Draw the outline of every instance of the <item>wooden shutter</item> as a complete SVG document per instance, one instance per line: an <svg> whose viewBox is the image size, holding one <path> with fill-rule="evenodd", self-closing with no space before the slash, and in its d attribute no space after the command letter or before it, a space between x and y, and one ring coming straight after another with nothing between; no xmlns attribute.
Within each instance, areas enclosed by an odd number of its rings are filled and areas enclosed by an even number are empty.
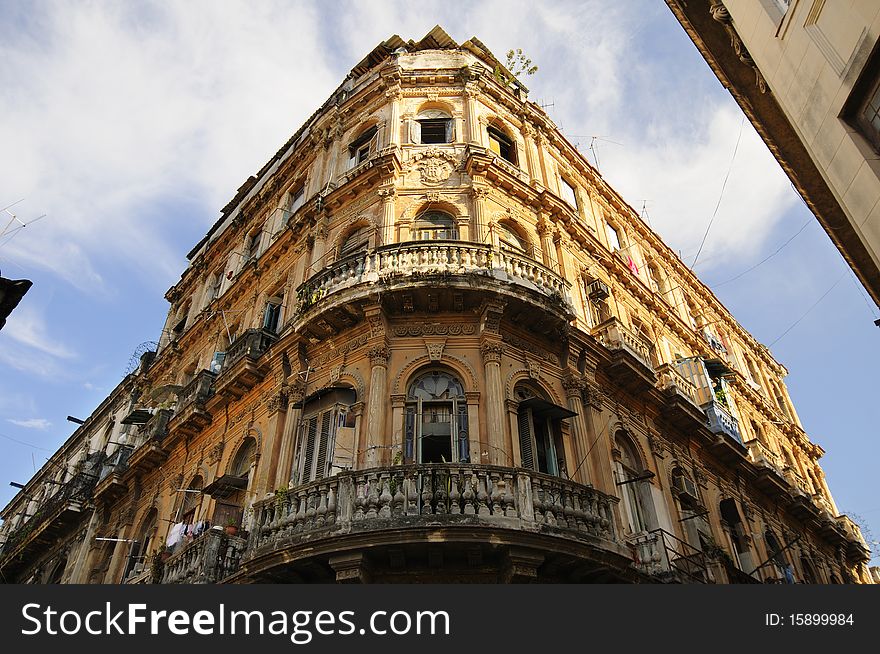
<svg viewBox="0 0 880 654"><path fill-rule="evenodd" d="M445 143L452 143L454 139L453 129L454 125L454 122L451 118L446 120L445 127Z"/></svg>
<svg viewBox="0 0 880 654"><path fill-rule="evenodd" d="M315 450L315 444L317 432L317 426L318 416L312 416L307 422L304 446L304 458L302 480L303 483L313 480L313 466Z"/></svg>
<svg viewBox="0 0 880 654"><path fill-rule="evenodd" d="M321 417L321 422L320 437L318 441L317 449L316 470L314 479L320 479L327 476L327 472L326 468L328 448L333 411L329 410L324 412Z"/></svg>
<svg viewBox="0 0 880 654"><path fill-rule="evenodd" d="M535 459L533 443L530 412L526 409L518 412L518 426L522 467L535 470Z"/></svg>

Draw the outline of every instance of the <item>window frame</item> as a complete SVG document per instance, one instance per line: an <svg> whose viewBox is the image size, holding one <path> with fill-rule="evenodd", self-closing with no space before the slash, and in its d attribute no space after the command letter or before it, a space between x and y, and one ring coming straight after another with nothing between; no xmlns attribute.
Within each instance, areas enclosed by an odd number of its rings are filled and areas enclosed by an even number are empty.
<svg viewBox="0 0 880 654"><path fill-rule="evenodd" d="M517 166L516 143L503 129L490 124L487 128L487 134L489 141L489 150L509 163ZM497 149L493 147L493 140L497 145Z"/></svg>

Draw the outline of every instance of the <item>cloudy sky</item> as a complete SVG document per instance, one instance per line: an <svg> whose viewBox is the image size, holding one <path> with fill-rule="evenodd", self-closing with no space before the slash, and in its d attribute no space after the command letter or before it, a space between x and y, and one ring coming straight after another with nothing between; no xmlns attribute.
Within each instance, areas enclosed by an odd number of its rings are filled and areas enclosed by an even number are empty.
<svg viewBox="0 0 880 654"><path fill-rule="evenodd" d="M531 98L544 105L566 135L649 222L690 265L721 197L721 202L695 269L745 326L790 369L789 387L806 431L828 451L823 463L839 508L860 516L880 539L880 502L877 491L876 370L880 369L876 311L768 151L661 0L549 2L522 1L446 2L43 2L0 0L0 207L22 200L11 209L24 222L47 215L0 245L0 269L5 277L33 279L34 286L0 333L0 504L15 494L7 480L23 482L73 430L65 415L86 417L123 376L132 353L141 342L157 340L168 307L162 295L180 276L188 250L200 239L244 180L262 166L370 49L394 33L417 40L438 23L460 42L475 35L501 58L509 48L522 48L540 68L527 82ZM779 339L829 288L828 294L790 331ZM790 241L781 251L749 273L738 276Z"/></svg>

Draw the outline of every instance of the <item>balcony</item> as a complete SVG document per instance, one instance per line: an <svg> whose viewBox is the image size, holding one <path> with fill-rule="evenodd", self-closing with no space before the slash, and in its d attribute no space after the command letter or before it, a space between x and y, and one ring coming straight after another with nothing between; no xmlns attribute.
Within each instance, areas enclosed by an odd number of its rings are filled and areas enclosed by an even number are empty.
<svg viewBox="0 0 880 654"><path fill-rule="evenodd" d="M664 393L665 401L662 411L665 418L673 425L683 430L703 428L707 426L707 416L699 406L697 389L694 384L685 378L673 364L663 364L656 369L657 379L657 387Z"/></svg>
<svg viewBox="0 0 880 654"><path fill-rule="evenodd" d="M788 492L788 484L781 471L782 467L779 457L757 439L752 439L744 444L748 449L751 460L755 468L755 483L757 487L772 497L780 497Z"/></svg>
<svg viewBox="0 0 880 654"><path fill-rule="evenodd" d="M662 583L714 583L703 552L661 528L630 538L630 545L633 555L634 565L646 575Z"/></svg>
<svg viewBox="0 0 880 654"><path fill-rule="evenodd" d="M169 409L159 409L140 429L140 440L128 460L128 469L133 472L153 470L163 463L167 457L167 451L163 448L162 444L168 432L168 424L173 412Z"/></svg>
<svg viewBox="0 0 880 654"><path fill-rule="evenodd" d="M845 515L841 515L836 518L836 522L844 534L846 542L846 556L850 562L861 563L867 562L871 557L871 553L870 549L867 545L858 525Z"/></svg>
<svg viewBox="0 0 880 654"><path fill-rule="evenodd" d="M448 303L449 310L459 310L472 299L477 303L483 300L487 291L503 295L513 306L521 305L526 321L550 314L557 322L570 320L573 316L568 282L538 262L520 253L494 250L488 245L459 241L436 240L392 244L345 258L319 272L299 287L294 327L296 331L310 330L316 338L324 338L351 324L353 319L361 319L356 302L381 292L385 301L398 303L402 312L413 311L414 307L435 312ZM460 301L453 299L452 294L460 296ZM544 310L535 313L535 306Z"/></svg>
<svg viewBox="0 0 880 654"><path fill-rule="evenodd" d="M161 584L202 584L217 583L235 572L238 568L246 543L244 538L226 535L220 528L213 528L202 534L178 550L163 562Z"/></svg>
<svg viewBox="0 0 880 654"><path fill-rule="evenodd" d="M177 403L175 411L168 423L169 436L173 438L191 436L198 433L212 422L212 416L205 407L207 402L214 392L214 386L215 374L208 370L202 370L187 384L181 390L177 397Z"/></svg>
<svg viewBox="0 0 880 654"><path fill-rule="evenodd" d="M534 579L543 579L545 564L569 580L585 579L615 571L619 575L633 575L627 550L615 535L612 513L616 499L587 486L532 471L462 463L397 466L349 472L298 487L255 504L255 524L241 570L243 577L281 580L330 581L349 575L333 559L341 554L370 560L363 565L375 580L444 579L462 575L469 579L497 582L500 570L511 565L505 556L522 557L532 562ZM528 554L510 554L511 550L528 550Z"/></svg>
<svg viewBox="0 0 880 654"><path fill-rule="evenodd" d="M121 445L104 463L99 474L97 483L94 490L95 499L111 503L127 492L127 485L124 479L124 474L128 468L128 460L134 448L131 446Z"/></svg>
<svg viewBox="0 0 880 654"><path fill-rule="evenodd" d="M261 358L277 337L274 333L259 329L249 329L239 336L227 350L223 365L214 382L215 393L207 399L206 407L208 410L228 399L240 399L263 378L269 366Z"/></svg>
<svg viewBox="0 0 880 654"><path fill-rule="evenodd" d="M33 563L36 553L55 545L66 532L80 523L84 506L92 497L96 479L94 475L79 472L60 487L58 491L37 507L34 514L25 522L9 533L0 558L0 571L11 580L19 567Z"/></svg>
<svg viewBox="0 0 880 654"><path fill-rule="evenodd" d="M654 387L657 382L652 363L652 346L639 335L628 328L615 317L611 317L595 327L592 335L613 354L607 369L610 376L623 386L632 392L643 391Z"/></svg>

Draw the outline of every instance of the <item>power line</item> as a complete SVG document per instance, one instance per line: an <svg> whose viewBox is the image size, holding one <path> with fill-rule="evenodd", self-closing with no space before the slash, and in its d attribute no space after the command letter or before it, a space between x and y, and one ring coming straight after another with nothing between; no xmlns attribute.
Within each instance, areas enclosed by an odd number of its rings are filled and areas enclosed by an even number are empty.
<svg viewBox="0 0 880 654"><path fill-rule="evenodd" d="M723 282L712 285L717 288L737 280L765 263L775 256L780 252L798 236L807 226L813 222L812 217L806 221L795 234L788 239L772 253L757 263L733 277Z"/></svg>
<svg viewBox="0 0 880 654"><path fill-rule="evenodd" d="M701 253L708 236L711 227L719 209L723 196L739 146L743 130L745 119L743 115L741 122L739 132L732 157L726 174L724 178L718 200L705 232L696 256L690 267L692 271Z"/></svg>
<svg viewBox="0 0 880 654"><path fill-rule="evenodd" d="M10 441L14 442L36 449L49 452L54 452L54 450L33 445L33 444L20 440L14 438L1 433L0 432L0 437L4 438Z"/></svg>
<svg viewBox="0 0 880 654"><path fill-rule="evenodd" d="M772 347L803 320L837 285L843 278L846 273L845 269L838 277L828 290L824 293L789 327L778 337L767 346Z"/></svg>

